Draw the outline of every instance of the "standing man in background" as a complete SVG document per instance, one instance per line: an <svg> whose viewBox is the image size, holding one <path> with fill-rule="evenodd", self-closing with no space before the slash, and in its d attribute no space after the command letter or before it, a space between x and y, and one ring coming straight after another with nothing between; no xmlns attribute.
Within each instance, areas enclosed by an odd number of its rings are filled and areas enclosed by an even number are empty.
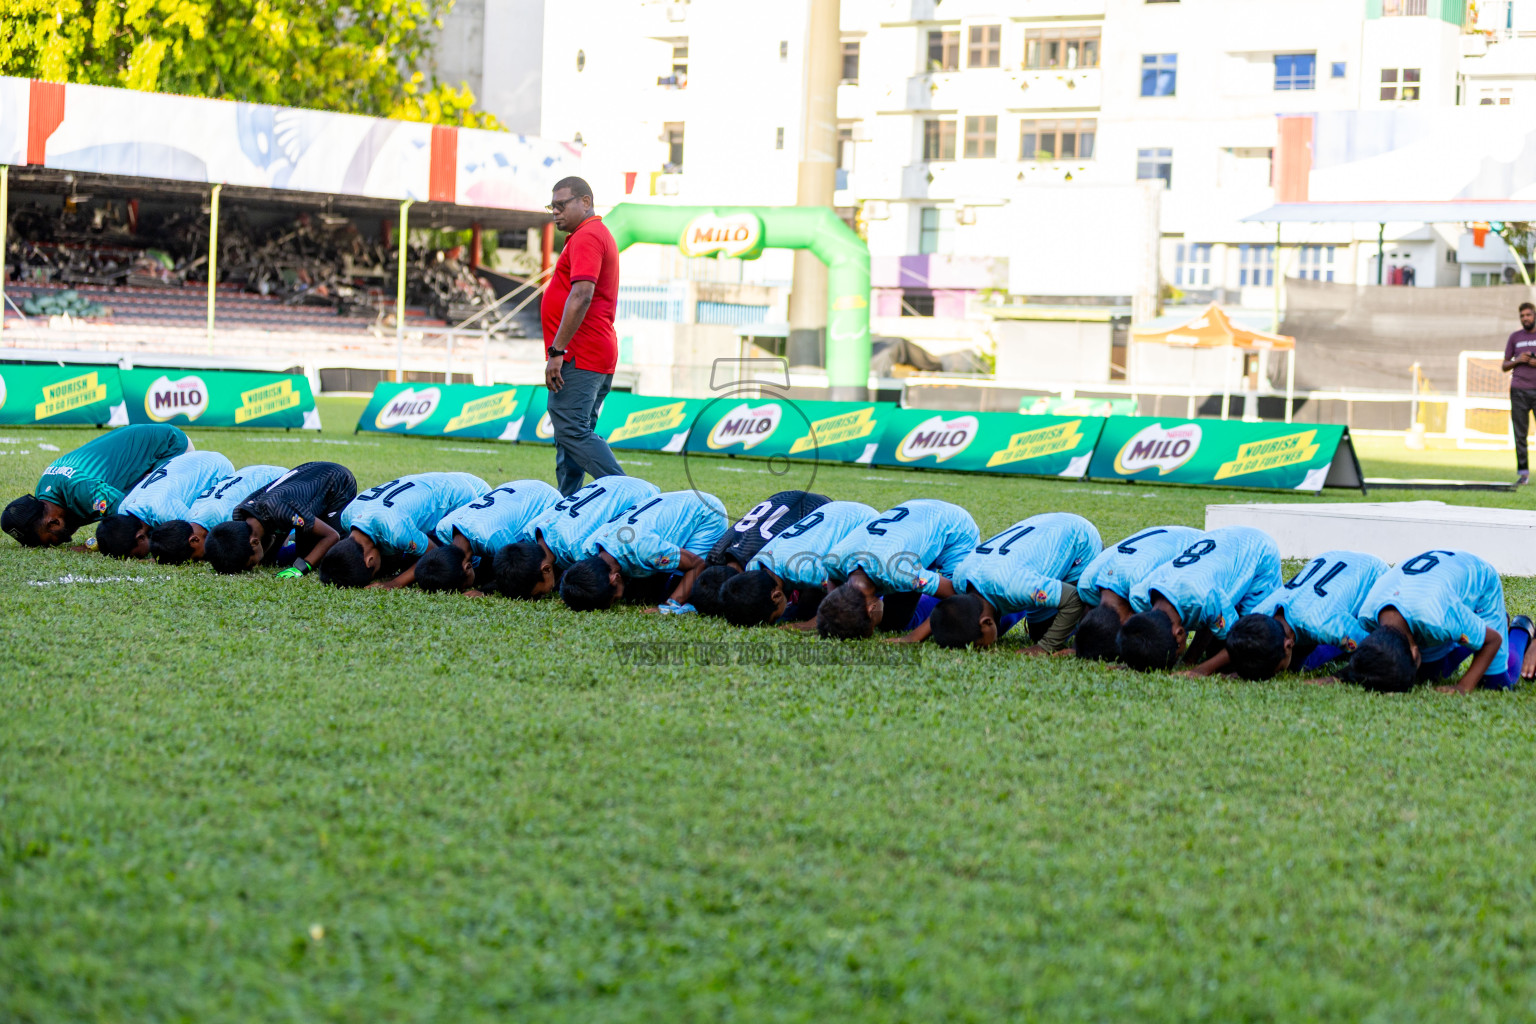
<svg viewBox="0 0 1536 1024"><path fill-rule="evenodd" d="M584 472L595 478L624 474L604 440L594 433L601 404L609 391L617 361L617 340L614 326L619 284L618 252L615 239L594 212L591 187L580 177L566 177L555 184L549 209L557 226L568 235L542 299L541 314L547 357L548 412L555 435L557 486L562 495L569 496L582 486Z"/></svg>
<svg viewBox="0 0 1536 1024"><path fill-rule="evenodd" d="M1518 474L1516 485L1529 484L1527 433L1530 416L1536 408L1536 306L1526 301L1518 307L1521 329L1512 333L1507 340L1502 367L1505 372L1512 372L1510 388L1511 413Z"/></svg>

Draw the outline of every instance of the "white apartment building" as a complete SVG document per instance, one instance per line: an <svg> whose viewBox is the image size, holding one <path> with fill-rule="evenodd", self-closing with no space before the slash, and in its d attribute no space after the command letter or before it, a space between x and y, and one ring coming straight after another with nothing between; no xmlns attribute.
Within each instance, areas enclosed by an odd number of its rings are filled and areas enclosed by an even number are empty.
<svg viewBox="0 0 1536 1024"><path fill-rule="evenodd" d="M844 75L838 98L840 174L835 202L866 233L874 260L875 314L961 316L978 294L1119 306L1130 302L1143 253L1127 242L1148 190L1155 192L1156 256L1165 295L1270 308L1277 270L1274 228L1240 220L1278 202L1276 155L1285 115L1536 104L1536 0L1401 0L892 0L843 0ZM563 0L558 24L544 34L541 134L585 143L584 166L602 205L618 201L744 205L793 203L801 134L806 0L760 5L711 0ZM1422 286L1484 283L1500 276L1510 257L1496 238L1470 251L1461 226L1387 225L1381 280ZM1376 282L1377 231L1348 225L1292 225L1281 235L1281 274L1319 280ZM789 277L787 254L769 252L754 266L717 269L740 280L782 284ZM626 257L627 280L678 275L676 256Z"/></svg>

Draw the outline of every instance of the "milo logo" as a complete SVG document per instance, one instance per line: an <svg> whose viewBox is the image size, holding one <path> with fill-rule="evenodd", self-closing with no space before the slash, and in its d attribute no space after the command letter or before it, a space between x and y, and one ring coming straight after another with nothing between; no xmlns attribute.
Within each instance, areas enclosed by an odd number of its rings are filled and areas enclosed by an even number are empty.
<svg viewBox="0 0 1536 1024"><path fill-rule="evenodd" d="M1144 428L1129 439L1116 455L1114 468L1120 475L1132 475L1156 467L1160 476L1168 474L1188 462L1198 451L1201 440L1201 427L1196 423L1183 423L1170 428L1154 423Z"/></svg>
<svg viewBox="0 0 1536 1024"><path fill-rule="evenodd" d="M783 407L776 403L770 403L754 408L747 403L742 403L731 410L715 424L707 438L708 447L716 450L740 444L745 450L750 450L773 435L781 420Z"/></svg>
<svg viewBox="0 0 1536 1024"><path fill-rule="evenodd" d="M554 437L554 431L549 413L545 412L541 417L535 427L535 434L538 439L543 440L552 440Z"/></svg>
<svg viewBox="0 0 1536 1024"><path fill-rule="evenodd" d="M377 430L388 430L402 426L408 429L414 429L430 417L440 403L442 393L435 386L418 391L412 388L405 389L386 401L384 408L377 415L375 422Z"/></svg>
<svg viewBox="0 0 1536 1024"><path fill-rule="evenodd" d="M162 374L151 384L145 394L145 412L154 422L165 422L177 416L184 416L188 422L194 421L209 407L208 389L203 379L195 374L173 380Z"/></svg>
<svg viewBox="0 0 1536 1024"><path fill-rule="evenodd" d="M896 448L895 457L902 462L911 462L931 456L941 463L965 451L976 437L979 429L979 420L974 416L962 416L946 421L942 416L936 415L924 421L909 431Z"/></svg>

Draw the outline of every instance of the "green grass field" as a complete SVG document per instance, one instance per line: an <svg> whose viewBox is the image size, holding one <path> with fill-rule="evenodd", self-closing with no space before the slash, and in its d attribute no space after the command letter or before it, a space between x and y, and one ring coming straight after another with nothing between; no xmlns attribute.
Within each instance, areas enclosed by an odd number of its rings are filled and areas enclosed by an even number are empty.
<svg viewBox="0 0 1536 1024"><path fill-rule="evenodd" d="M560 606L394 592L335 592L319 585L20 548L0 540L0 1020L15 1021L1370 1020L1511 1021L1536 1014L1536 779L1530 694L1372 696L1347 688L1144 677L1051 659L920 649L896 664L801 664L823 646L815 639L623 610L577 617ZM1202 522L1205 503L1253 499L1251 493L822 467L815 488L882 507L918 495L965 504L986 534L1030 513L1062 509L1087 514L1110 542L1149 524ZM361 402L329 400L322 437L191 430L194 441L241 464L331 458L353 467L362 486L428 468L474 471L492 484L527 475L552 480L551 449L350 434ZM1407 452L1399 441L1368 440L1363 450L1368 475L1510 478L1509 453ZM0 497L30 490L42 466L90 431L0 429ZM736 641L756 645L738 665L635 667L614 656L616 641ZM738 513L782 483L756 461L692 460L692 478ZM680 456L632 454L625 469L671 489L688 484ZM1536 585L1507 580L1511 610L1536 609ZM1522 505L1530 496L1481 493L1454 500Z"/></svg>

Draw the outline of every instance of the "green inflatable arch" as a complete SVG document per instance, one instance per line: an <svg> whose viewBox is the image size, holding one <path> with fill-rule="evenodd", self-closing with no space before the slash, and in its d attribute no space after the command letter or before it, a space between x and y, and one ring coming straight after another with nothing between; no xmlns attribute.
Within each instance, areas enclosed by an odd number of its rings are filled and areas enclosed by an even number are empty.
<svg viewBox="0 0 1536 1024"><path fill-rule="evenodd" d="M824 207L688 207L625 203L615 206L604 219L620 250L636 243L673 244L690 257L707 255L755 258L765 248L807 249L828 267L828 292L826 362L830 387L837 389L867 389L871 350L870 319L870 259L867 246L831 209Z"/></svg>

